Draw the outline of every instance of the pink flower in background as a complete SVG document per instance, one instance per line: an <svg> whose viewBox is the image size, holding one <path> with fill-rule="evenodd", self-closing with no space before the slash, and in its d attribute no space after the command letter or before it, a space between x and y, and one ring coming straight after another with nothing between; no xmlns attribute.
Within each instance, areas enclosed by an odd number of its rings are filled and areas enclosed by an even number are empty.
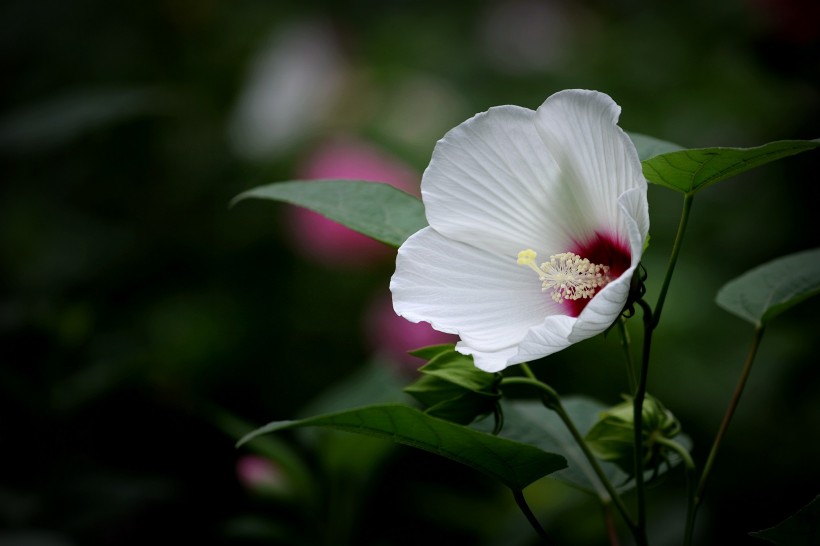
<svg viewBox="0 0 820 546"><path fill-rule="evenodd" d="M266 458L254 455L246 455L239 458L236 465L237 476L241 484L247 489L259 492L283 492L286 488L285 478L280 469L274 462Z"/></svg>
<svg viewBox="0 0 820 546"><path fill-rule="evenodd" d="M376 354L383 357L396 366L398 372L402 374L411 374L424 364L422 360L409 354L408 351L427 346L449 343L455 344L458 340L457 336L434 330L430 324L425 322L413 323L399 316L394 311L389 293L379 293L377 297L372 300L366 312L365 321L365 329L368 336L368 344Z"/></svg>
<svg viewBox="0 0 820 546"><path fill-rule="evenodd" d="M419 176L403 163L374 146L352 138L341 138L327 142L312 152L297 170L295 178L304 179L354 179L386 183L414 195L419 195ZM333 267L362 265L386 259L394 253L386 246L307 209L293 207L287 217L288 229L293 240L295 249L310 259Z"/></svg>

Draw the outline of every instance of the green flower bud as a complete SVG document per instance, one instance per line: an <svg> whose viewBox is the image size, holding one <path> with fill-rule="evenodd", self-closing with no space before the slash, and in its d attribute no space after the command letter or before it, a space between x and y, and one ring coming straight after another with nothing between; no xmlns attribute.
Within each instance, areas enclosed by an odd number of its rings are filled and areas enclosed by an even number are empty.
<svg viewBox="0 0 820 546"><path fill-rule="evenodd" d="M600 413L599 419L587 433L586 440L593 453L602 460L613 462L631 476L634 472L634 421L633 398L625 396L626 401ZM670 411L665 408L662 403L653 397L647 395L642 406L642 436L644 464L645 469L657 471L668 455L668 448L658 441L659 438L671 439L680 433L681 427L679 422Z"/></svg>

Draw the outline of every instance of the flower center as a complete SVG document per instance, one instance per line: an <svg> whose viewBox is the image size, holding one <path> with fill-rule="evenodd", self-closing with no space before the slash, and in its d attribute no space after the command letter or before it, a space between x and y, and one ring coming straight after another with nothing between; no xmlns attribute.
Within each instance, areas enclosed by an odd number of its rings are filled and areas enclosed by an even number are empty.
<svg viewBox="0 0 820 546"><path fill-rule="evenodd" d="M611 279L609 266L594 264L587 259L570 252L563 253L551 256L549 261L543 263L539 266L535 264L536 252L531 249L519 251L517 264L528 266L536 272L542 282L542 291L552 291L551 297L557 303L562 303L566 300L574 301L584 298L592 298L597 290L607 284Z"/></svg>

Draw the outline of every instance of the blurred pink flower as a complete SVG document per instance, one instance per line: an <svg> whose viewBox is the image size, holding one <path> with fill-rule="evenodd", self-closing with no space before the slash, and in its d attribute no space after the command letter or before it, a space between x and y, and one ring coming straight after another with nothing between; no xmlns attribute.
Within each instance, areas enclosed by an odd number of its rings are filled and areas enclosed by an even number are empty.
<svg viewBox="0 0 820 546"><path fill-rule="evenodd" d="M374 146L352 138L339 138L325 143L311 153L296 171L296 179L353 179L387 183L411 194L419 195L419 176L407 166ZM307 209L293 207L286 218L288 229L295 249L309 259L332 267L365 265L392 257L394 253L390 248Z"/></svg>
<svg viewBox="0 0 820 546"><path fill-rule="evenodd" d="M266 458L254 455L246 455L239 458L236 465L237 476L241 484L247 489L258 492L283 492L286 488L286 479L278 466L272 461Z"/></svg>
<svg viewBox="0 0 820 546"><path fill-rule="evenodd" d="M368 344L377 355L387 360L389 364L395 366L397 372L401 374L411 374L424 364L423 360L408 354L408 351L428 346L449 343L455 344L458 340L457 336L440 332L433 329L431 325L425 322L413 323L401 317L394 312L389 293L380 293L371 302L366 311L365 320L365 326Z"/></svg>

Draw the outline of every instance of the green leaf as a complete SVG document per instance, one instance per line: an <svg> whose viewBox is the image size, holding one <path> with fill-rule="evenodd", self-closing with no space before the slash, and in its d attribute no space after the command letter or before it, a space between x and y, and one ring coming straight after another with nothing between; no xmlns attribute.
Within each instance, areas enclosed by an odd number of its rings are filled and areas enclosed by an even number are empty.
<svg viewBox="0 0 820 546"><path fill-rule="evenodd" d="M820 147L820 139L813 140L788 140L772 142L755 148L726 148L722 147L682 150L665 153L642 160L643 174L649 181L685 194L693 194L710 185L778 159Z"/></svg>
<svg viewBox="0 0 820 546"><path fill-rule="evenodd" d="M800 302L820 292L820 248L793 254L770 261L749 271L726 284L718 292L716 302L726 310L757 326L761 326L777 315Z"/></svg>
<svg viewBox="0 0 820 546"><path fill-rule="evenodd" d="M643 161L658 155L683 149L683 147L673 143L642 134L629 132L628 135L635 146L640 160Z"/></svg>
<svg viewBox="0 0 820 546"><path fill-rule="evenodd" d="M545 408L540 402L531 400L511 400L505 399L500 403L504 414L504 425L500 436L564 456L568 463L568 467L549 476L605 500L609 499L609 494L598 479L583 453L557 414ZM570 396L561 398L564 408L583 437L598 420L600 413L609 407L591 398L580 396ZM634 481L629 481L629 475L621 470L613 463L598 461L604 472L617 489L624 491L634 487ZM486 420L473 425L480 430L489 429L493 425ZM681 436L678 441L688 449L691 444L688 438ZM670 455L670 462L674 466L680 462L678 455ZM659 476L669 469L664 465L658 471ZM648 478L653 475L648 471Z"/></svg>
<svg viewBox="0 0 820 546"><path fill-rule="evenodd" d="M260 435L281 430L313 426L324 427L382 438L428 451L464 464L495 478L514 490L521 490L537 479L566 467L566 460L559 455L546 452L533 446L494 436L436 418L408 406L396 405L377 405L309 418L297 421L285 421L273 422L245 436L238 446Z"/></svg>
<svg viewBox="0 0 820 546"><path fill-rule="evenodd" d="M778 546L814 546L820 543L820 496L816 496L811 502L796 513L774 527L749 534L754 537L770 541Z"/></svg>
<svg viewBox="0 0 820 546"><path fill-rule="evenodd" d="M231 205L250 198L268 199L305 207L349 228L394 247L398 247L411 235L427 225L424 208L419 199L387 184L353 180L313 180L281 182L255 188L242 193L232 200Z"/></svg>
<svg viewBox="0 0 820 546"><path fill-rule="evenodd" d="M568 463L568 467L551 475L551 477L598 496L603 499L608 499L609 495L599 480L572 436L556 413L546 409L539 401L525 400L502 400L504 426L500 435L509 439L538 447L543 450L563 455ZM583 436L598 419L599 413L608 407L603 404L590 398L578 396L562 398L562 404ZM601 465L610 480L617 485L627 480L628 476L614 464L602 462Z"/></svg>

